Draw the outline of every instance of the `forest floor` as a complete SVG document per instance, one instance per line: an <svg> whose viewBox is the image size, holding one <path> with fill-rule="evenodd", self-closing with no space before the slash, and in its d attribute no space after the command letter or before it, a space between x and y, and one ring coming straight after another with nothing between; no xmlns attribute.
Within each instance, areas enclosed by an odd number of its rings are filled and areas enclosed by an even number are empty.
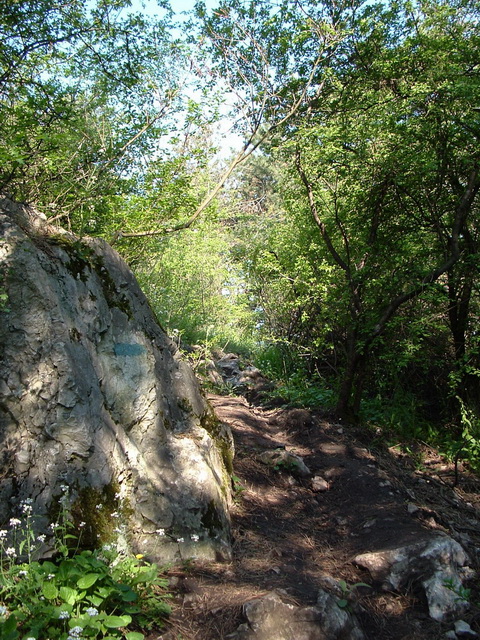
<svg viewBox="0 0 480 640"><path fill-rule="evenodd" d="M444 532L459 541L470 556L472 568L478 570L480 557L480 481L460 466L457 486L453 488L455 477L454 468L439 457L433 449L421 444L413 456L402 453L399 447L376 449L366 431L343 425L330 417L297 409L267 409L249 405L245 398L211 395L209 399L220 420L230 425L235 439L234 475L237 489L232 510L233 556L231 563L187 564L168 573L175 590L173 612L168 630L151 637L166 640L222 640L243 622L242 605L248 600L276 589L282 589L293 602L303 605L315 604L317 593L327 575L351 585L361 582L372 584L371 576L352 562L356 554L398 546L417 540L425 531ZM368 640L410 640L443 639L452 625L438 623L429 618L425 600L413 588L402 594L384 591L374 585L356 589L361 612L358 618ZM269 468L258 460L258 453L277 446L301 456L313 473L328 479L328 489L320 492L312 491L310 479L298 480L287 472ZM480 633L479 609L474 606L463 616ZM472 602L480 602L480 595L472 588Z"/></svg>

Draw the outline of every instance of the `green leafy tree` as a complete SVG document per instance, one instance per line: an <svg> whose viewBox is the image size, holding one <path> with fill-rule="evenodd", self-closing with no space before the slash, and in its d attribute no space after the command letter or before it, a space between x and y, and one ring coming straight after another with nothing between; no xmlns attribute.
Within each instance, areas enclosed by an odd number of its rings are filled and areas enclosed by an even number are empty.
<svg viewBox="0 0 480 640"><path fill-rule="evenodd" d="M464 267L467 255L475 261L479 179L478 150L479 118L475 106L479 104L478 40L478 8L469 2L451 1L365 5L348 3L269 3L225 2L213 13L208 25L223 71L245 106L247 123L265 119L264 128L273 127L266 149L292 168L292 178L284 199L286 212L298 223L307 214L314 223L321 247L316 264L328 265L328 273L316 271L318 281L327 282L329 290L315 295L316 307L329 308L334 320L331 332L341 379L337 411L350 418L357 416L373 354L385 353L389 327L403 319L404 325L418 313L427 319L435 305L445 303L443 314L462 324L469 288ZM313 260L303 244L303 260L289 265L269 245L263 253L266 280L292 282ZM287 123L278 119L305 86L309 89ZM285 229L293 254L298 256L291 229ZM314 310L304 313L312 321Z"/></svg>
<svg viewBox="0 0 480 640"><path fill-rule="evenodd" d="M130 4L127 0L101 0L90 6L76 0L61 4L29 0L0 3L0 85L1 101L0 188L18 199L33 202L50 216L80 231L91 230L91 221L107 212L109 195L132 190L132 181L142 169L145 157L157 151L159 138L169 133L174 125L171 117L179 108L179 92L185 60L185 51L171 36L171 18L163 2L165 18L156 20L126 11Z"/></svg>
<svg viewBox="0 0 480 640"><path fill-rule="evenodd" d="M207 343L225 348L229 345L240 345L248 342L252 331L252 318L246 297L241 272L228 254L234 240L230 229L223 222L218 221L205 221L194 228L183 231L180 236L170 236L149 240L153 244L148 254L136 267L136 274L154 309L160 322L170 334L189 344Z"/></svg>
<svg viewBox="0 0 480 640"><path fill-rule="evenodd" d="M322 108L301 124L294 140L297 171L331 263L344 274L343 306L345 321L344 338L344 369L337 407L339 413L352 417L358 414L363 382L372 346L399 311L437 283L441 284L462 260L465 231L477 211L476 197L480 186L477 136L479 120L470 105L477 100L480 87L478 73L471 73L477 52L477 38L469 7L433 3L414 8L396 5L390 8L368 7L357 21L358 33L347 72L338 76L342 91L332 91Z"/></svg>

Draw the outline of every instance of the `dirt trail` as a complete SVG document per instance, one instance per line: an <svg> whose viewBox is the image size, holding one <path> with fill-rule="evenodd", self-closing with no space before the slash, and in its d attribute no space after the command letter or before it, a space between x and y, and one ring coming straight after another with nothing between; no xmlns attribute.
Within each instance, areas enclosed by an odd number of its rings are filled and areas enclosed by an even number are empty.
<svg viewBox="0 0 480 640"><path fill-rule="evenodd" d="M167 640L222 640L242 622L241 606L247 599L280 588L299 604L314 604L318 590L329 576L352 585L358 582L372 583L370 576L354 565L351 560L359 553L391 548L416 540L428 531L444 531L462 543L472 559L472 565L477 569L480 546L480 483L462 472L459 486L452 490L453 470L428 449L424 451L424 470L415 469L409 460L392 451L374 452L358 439L366 434L297 408L266 410L250 406L243 397L227 397L212 395L209 399L220 420L230 425L234 435L236 452L234 465L237 491L232 516L234 542L232 563L226 564L194 565L172 572L172 581L178 590L172 628L161 637ZM360 619L367 638L387 640L419 640L443 638L448 627L434 622L428 617L425 603L414 591L400 595L363 587L358 589L362 611ZM259 452L277 447L283 448L302 457L311 471L327 480L328 490L313 492L310 480L296 480L290 473L269 468L258 460ZM410 514L409 503L419 508ZM479 631L474 619L471 626Z"/></svg>

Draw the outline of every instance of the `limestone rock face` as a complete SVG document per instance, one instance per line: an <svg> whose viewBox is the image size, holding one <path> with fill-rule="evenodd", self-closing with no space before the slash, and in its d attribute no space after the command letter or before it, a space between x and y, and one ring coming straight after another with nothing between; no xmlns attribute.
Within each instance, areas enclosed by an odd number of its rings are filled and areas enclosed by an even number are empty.
<svg viewBox="0 0 480 640"><path fill-rule="evenodd" d="M464 579L472 577L472 571L468 566L469 559L460 544L446 535L436 535L408 545L389 550L362 554L355 558L356 564L368 569L374 579L382 582L384 590L400 590L407 585L417 584L423 588L428 604L430 617L438 621L443 621L452 615L458 615L464 611L468 603L457 595L463 587Z"/></svg>
<svg viewBox="0 0 480 640"><path fill-rule="evenodd" d="M247 622L243 624L233 633L226 637L230 640L366 640L364 635L354 614L340 608L335 597L320 589L316 606L301 607L284 600L281 595L275 592L271 592L262 597L244 603L243 609Z"/></svg>
<svg viewBox="0 0 480 640"><path fill-rule="evenodd" d="M119 531L128 546L155 559L165 561L188 556L215 558L229 554L228 514L229 480L224 463L229 457L229 444L203 398L191 369L174 354L176 349L160 327L128 266L106 242L96 239L80 240L58 229L56 235L34 211L0 197L0 450L3 464L0 479L0 524L16 514L15 508L23 498L32 497L39 528L47 523L56 511L62 485L68 485L73 516L86 521L86 534L104 540Z"/></svg>

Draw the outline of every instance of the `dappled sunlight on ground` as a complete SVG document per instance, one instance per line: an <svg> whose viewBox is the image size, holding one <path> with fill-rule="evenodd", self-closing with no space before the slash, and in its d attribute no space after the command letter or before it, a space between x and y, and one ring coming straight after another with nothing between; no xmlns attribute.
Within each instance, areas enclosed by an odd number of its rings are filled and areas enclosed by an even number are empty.
<svg viewBox="0 0 480 640"><path fill-rule="evenodd" d="M242 623L241 605L247 600L279 588L284 596L301 605L315 604L318 590L328 577L345 581L349 589L361 581L372 587L358 587L356 592L357 612L367 637L385 640L419 640L443 638L448 627L433 621L427 616L423 597L414 590L401 594L380 591L372 582L370 575L351 561L357 554L388 549L413 542L432 532L444 532L458 540L469 538L472 548L480 548L480 534L474 501L464 498L480 494L480 484L471 477L461 476L460 487L454 490L428 465L420 472L400 456L386 450L372 453L361 433L318 416L307 419L304 414L278 409L266 411L250 406L243 398L211 396L210 400L221 420L231 426L235 439L236 457L234 463L237 489L232 510L233 560L229 565L189 566L187 571L177 570L179 590L171 635L161 636L167 640L177 640L175 626L186 640L220 640ZM313 491L310 478L299 479L284 470L271 468L259 461L258 456L263 450L283 448L302 457L312 473L328 479L326 491Z"/></svg>

